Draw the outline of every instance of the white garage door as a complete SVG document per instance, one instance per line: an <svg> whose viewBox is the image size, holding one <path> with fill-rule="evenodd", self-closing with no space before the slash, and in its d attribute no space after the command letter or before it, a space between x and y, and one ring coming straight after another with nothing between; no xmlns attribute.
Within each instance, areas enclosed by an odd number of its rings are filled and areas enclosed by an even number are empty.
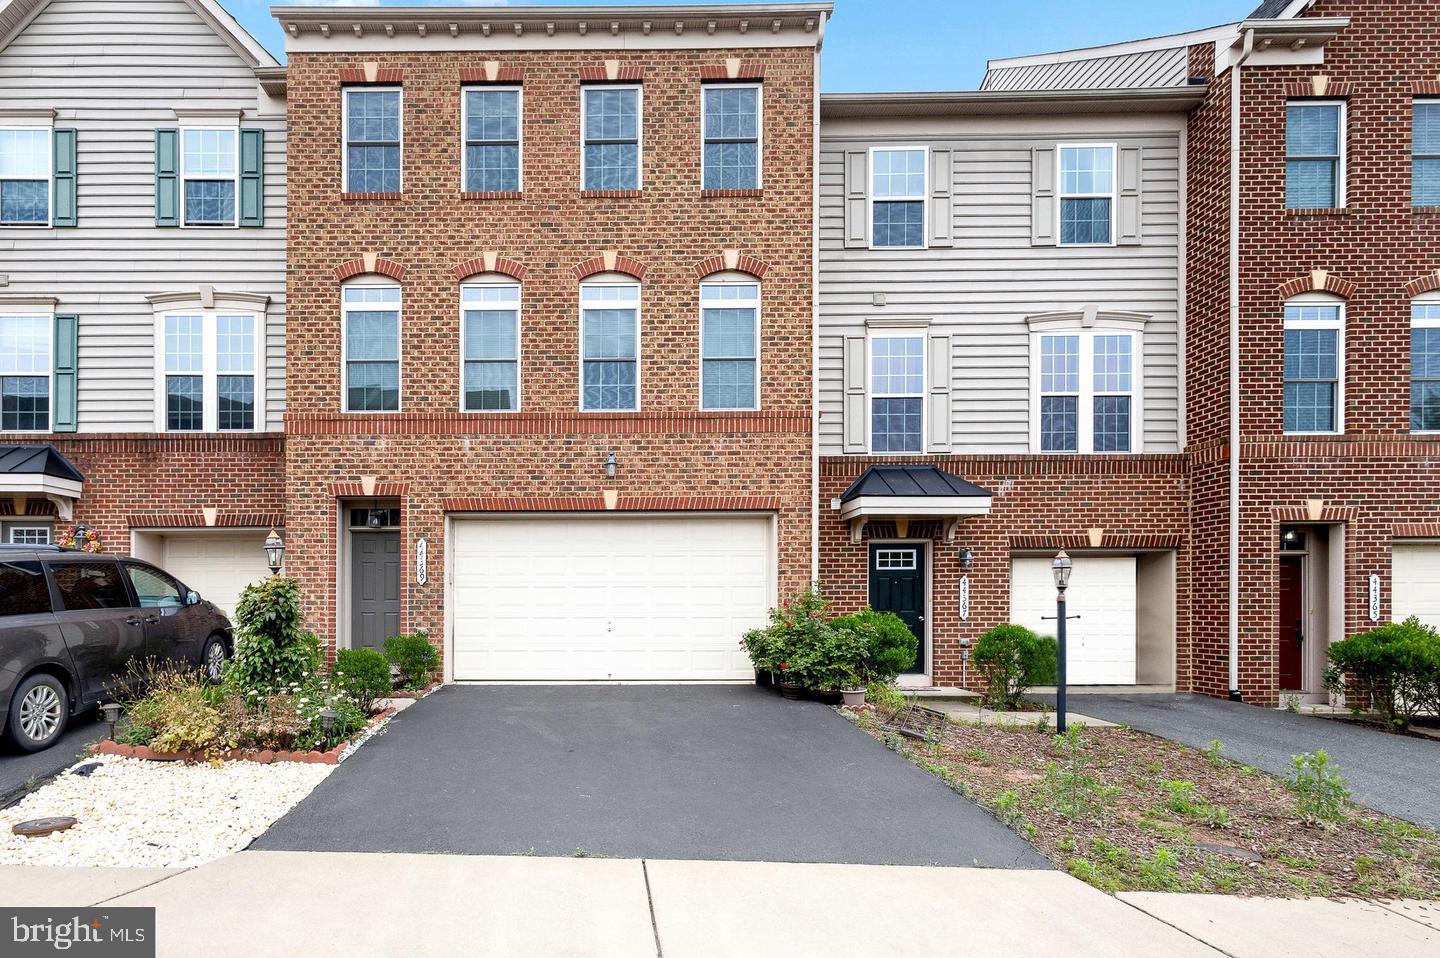
<svg viewBox="0 0 1440 958"><path fill-rule="evenodd" d="M739 639L746 630L765 623L774 579L769 520L763 517L566 517L457 520L453 530L453 578L454 676L457 680L748 680L754 675Z"/></svg>
<svg viewBox="0 0 1440 958"><path fill-rule="evenodd" d="M1394 621L1402 621L1412 615L1431 626L1440 628L1440 544L1429 543L1396 544L1393 549L1392 570L1392 617Z"/></svg>
<svg viewBox="0 0 1440 958"><path fill-rule="evenodd" d="M1067 594L1067 615L1081 617L1068 621L1067 644L1067 682L1072 684L1133 685L1136 681L1136 560L1132 557L1076 557ZM1056 635L1056 593L1051 568L1051 558L1019 558L1012 560L1011 620L1046 635Z"/></svg>
<svg viewBox="0 0 1440 958"><path fill-rule="evenodd" d="M221 534L173 534L165 536L158 564L232 617L237 600L247 585L267 577L269 573L263 546L267 533L250 531L243 533Z"/></svg>

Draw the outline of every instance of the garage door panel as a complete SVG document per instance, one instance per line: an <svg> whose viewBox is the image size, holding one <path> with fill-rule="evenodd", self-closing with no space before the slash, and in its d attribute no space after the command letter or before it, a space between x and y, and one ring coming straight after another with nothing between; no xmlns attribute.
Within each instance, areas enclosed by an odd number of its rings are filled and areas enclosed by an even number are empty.
<svg viewBox="0 0 1440 958"><path fill-rule="evenodd" d="M1440 628L1440 543L1404 543L1394 545L1392 559L1392 620L1401 621L1413 615L1429 626Z"/></svg>
<svg viewBox="0 0 1440 958"><path fill-rule="evenodd" d="M600 519L461 520L454 525L454 655L456 679L527 680L746 680L752 669L737 641L745 630L764 623L771 595L768 583L773 576L769 524L766 518L619 517Z"/></svg>
<svg viewBox="0 0 1440 958"><path fill-rule="evenodd" d="M270 575L263 549L265 534L256 532L231 534L202 534L176 533L165 535L162 539L159 565L233 617L236 604L246 585L263 580Z"/></svg>
<svg viewBox="0 0 1440 958"><path fill-rule="evenodd" d="M1133 557L1083 557L1075 557L1067 598L1067 613L1080 618L1067 623L1067 681L1074 684L1134 685L1136 680L1136 563ZM1043 634L1055 635L1055 592L1050 558L1018 558L1012 561L1011 620Z"/></svg>

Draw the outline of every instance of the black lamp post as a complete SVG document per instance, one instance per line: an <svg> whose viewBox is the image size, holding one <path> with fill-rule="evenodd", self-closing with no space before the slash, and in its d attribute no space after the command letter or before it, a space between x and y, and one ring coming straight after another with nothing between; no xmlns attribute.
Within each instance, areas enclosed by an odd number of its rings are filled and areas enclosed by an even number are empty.
<svg viewBox="0 0 1440 958"><path fill-rule="evenodd" d="M282 566L284 547L283 541L276 530L272 528L265 541L264 547L267 557L267 564L273 576L278 574Z"/></svg>
<svg viewBox="0 0 1440 958"><path fill-rule="evenodd" d="M1063 734L1067 728L1066 713L1066 628L1067 624L1066 605L1066 593L1072 569L1072 561L1063 548L1052 561L1052 572L1057 592L1057 642L1058 646L1057 669L1057 733Z"/></svg>

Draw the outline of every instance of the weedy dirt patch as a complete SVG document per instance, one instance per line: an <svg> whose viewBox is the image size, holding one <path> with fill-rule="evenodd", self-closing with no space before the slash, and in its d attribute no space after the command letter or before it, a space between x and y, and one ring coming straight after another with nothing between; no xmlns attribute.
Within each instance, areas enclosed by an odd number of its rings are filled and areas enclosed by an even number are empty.
<svg viewBox="0 0 1440 958"><path fill-rule="evenodd" d="M1030 724L992 725L926 722L920 739L889 730L893 717L870 709L850 716L860 727L986 807L1068 872L1105 891L1179 891L1246 895L1440 899L1440 834L1348 803L1335 769L1307 760L1297 786L1223 758L1223 744L1200 751L1124 728L1073 729L1064 738Z"/></svg>

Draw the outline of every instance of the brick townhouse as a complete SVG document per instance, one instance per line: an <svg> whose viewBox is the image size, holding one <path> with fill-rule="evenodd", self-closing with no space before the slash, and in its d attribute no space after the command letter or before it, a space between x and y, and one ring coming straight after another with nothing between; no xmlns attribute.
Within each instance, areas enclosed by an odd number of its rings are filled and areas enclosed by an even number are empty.
<svg viewBox="0 0 1440 958"><path fill-rule="evenodd" d="M520 680L738 680L752 675L737 637L812 576L812 189L819 50L828 4L750 7L553 9L277 8L287 39L290 158L285 500L288 571L302 581L309 624L338 646L377 646L397 631L424 631L444 653L446 678Z"/></svg>

